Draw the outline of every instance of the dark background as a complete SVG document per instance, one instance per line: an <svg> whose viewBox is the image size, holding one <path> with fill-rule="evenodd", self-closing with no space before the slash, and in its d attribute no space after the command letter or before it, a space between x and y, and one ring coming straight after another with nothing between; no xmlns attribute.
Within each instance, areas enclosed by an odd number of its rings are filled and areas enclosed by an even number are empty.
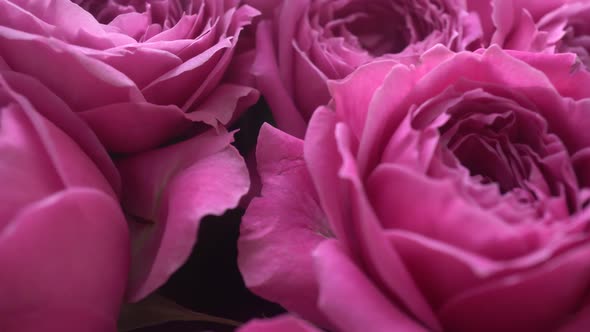
<svg viewBox="0 0 590 332"><path fill-rule="evenodd" d="M242 322L255 318L272 317L285 311L281 307L256 296L245 287L237 266L237 241L239 234L239 225L245 210L241 208L228 211L221 217L212 216L206 217L201 223L197 242L189 259L169 280L157 293L193 311ZM234 145L245 158L253 155L260 126L265 122L273 122L267 104L261 100L241 116L231 129L240 129L235 135ZM135 332L157 332L234 331L234 327L225 325L200 322L170 322L156 326L133 330Z"/></svg>

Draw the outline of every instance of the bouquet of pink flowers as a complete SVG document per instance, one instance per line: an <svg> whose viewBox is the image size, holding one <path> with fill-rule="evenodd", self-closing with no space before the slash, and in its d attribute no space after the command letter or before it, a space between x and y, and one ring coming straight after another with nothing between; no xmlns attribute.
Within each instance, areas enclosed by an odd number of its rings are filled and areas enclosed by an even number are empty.
<svg viewBox="0 0 590 332"><path fill-rule="evenodd" d="M142 332L225 331L256 332L590 332L590 0L0 0L0 332Z"/></svg>

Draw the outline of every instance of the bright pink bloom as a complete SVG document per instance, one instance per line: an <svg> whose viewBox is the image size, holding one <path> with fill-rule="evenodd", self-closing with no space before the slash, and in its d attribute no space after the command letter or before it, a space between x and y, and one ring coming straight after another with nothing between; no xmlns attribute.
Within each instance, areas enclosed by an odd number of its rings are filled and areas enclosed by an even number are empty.
<svg viewBox="0 0 590 332"><path fill-rule="evenodd" d="M263 197L256 198L248 208L242 226L239 263L246 283L254 292L279 303L319 325L338 331L585 331L589 329L590 241L587 230L590 222L590 137L586 130L590 125L589 74L584 71L571 71L576 59L572 54L552 55L501 51L497 46L474 53L454 53L441 46L433 48L420 57L418 65L405 65L393 60L376 61L361 67L345 79L328 84L333 100L313 114L304 141L267 126L261 133L257 152Z"/></svg>
<svg viewBox="0 0 590 332"><path fill-rule="evenodd" d="M240 5L239 0L198 0L190 1L164 0L76 1L80 5L66 0L10 0L0 2L0 68L34 77L65 103L70 111L82 118L92 129L100 141L114 157L123 184L112 184L121 195L122 206L130 223L133 244L132 265L127 296L129 300L138 300L157 288L185 261L194 245L200 221L205 215L218 215L236 206L249 187L248 174L242 158L230 144L234 138L225 128L241 111L258 99L258 91L231 81L226 74L232 62L241 30L259 13L251 7ZM105 174L112 183L113 174Z"/></svg>
<svg viewBox="0 0 590 332"><path fill-rule="evenodd" d="M74 115L65 103L35 79L17 73L0 71L0 182L2 186L0 197L0 263L2 270L0 278L0 330L26 332L43 331L115 331L119 308L123 301L129 266L129 236L124 216L118 204L115 189L119 181L114 166L96 137L84 122Z"/></svg>
<svg viewBox="0 0 590 332"><path fill-rule="evenodd" d="M257 85L269 104L279 128L298 137L303 137L306 124L315 108L328 102L330 98L326 83L328 79L342 79L359 66L380 57L390 57L411 62L419 55L436 44L443 44L456 51L466 50L470 45L479 45L481 30L477 14L468 12L464 0L398 0L394 1L336 0L300 0L296 1L250 0L249 2L267 12L269 18L259 23L257 31L257 52L253 72L257 78Z"/></svg>
<svg viewBox="0 0 590 332"><path fill-rule="evenodd" d="M470 9L478 12L480 16L487 41L492 44L497 44L506 49L540 52L571 52L577 54L582 62L586 67L590 66L590 10L590 2L583 0L546 0L542 1L530 0L468 0Z"/></svg>

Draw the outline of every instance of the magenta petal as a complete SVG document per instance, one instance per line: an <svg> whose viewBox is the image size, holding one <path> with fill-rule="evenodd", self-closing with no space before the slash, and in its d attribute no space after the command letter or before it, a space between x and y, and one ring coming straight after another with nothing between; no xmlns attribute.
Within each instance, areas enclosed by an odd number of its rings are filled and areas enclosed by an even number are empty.
<svg viewBox="0 0 590 332"><path fill-rule="evenodd" d="M590 330L590 303L586 300L585 304L582 309L577 312L574 317L558 330L558 332L585 332Z"/></svg>
<svg viewBox="0 0 590 332"><path fill-rule="evenodd" d="M140 103L117 103L99 107L79 113L82 118L86 121L109 151L120 153L133 153L162 145L172 138L179 135L190 126L190 122L185 117L184 113L175 105L162 106L144 102Z"/></svg>
<svg viewBox="0 0 590 332"><path fill-rule="evenodd" d="M254 319L242 326L236 331L240 332L321 332L322 330L314 327L308 323L294 316L286 314L284 315L268 319Z"/></svg>
<svg viewBox="0 0 590 332"><path fill-rule="evenodd" d="M276 63L275 54L272 37L271 22L264 21L258 24L256 39L256 45L257 49L256 58L252 70L257 79L257 87L264 96L268 103L279 128L292 135L299 137L303 137L305 132L305 122L295 105L285 86L283 84L279 73L278 64Z"/></svg>
<svg viewBox="0 0 590 332"><path fill-rule="evenodd" d="M38 112L68 135L73 140L78 144L85 154L89 156L109 182L114 191L118 194L121 186L119 174L108 154L95 135L64 102L38 81L32 77L15 72L3 71L1 75L11 89L27 98L27 102ZM16 100L20 97L13 96Z"/></svg>
<svg viewBox="0 0 590 332"><path fill-rule="evenodd" d="M220 215L228 209L236 206L249 187L249 180L245 163L234 148L228 145L232 138L230 134L217 135L212 130L186 141L164 148L143 153L124 159L118 165L124 183L123 205L131 217L139 219L142 223L132 223L132 234L135 248L132 263L132 268L127 296L132 301L136 301L144 297L166 281L172 273L182 265L188 256L195 242L200 222L205 215Z"/></svg>
<svg viewBox="0 0 590 332"><path fill-rule="evenodd" d="M180 65L182 61L179 57L172 53L165 50L147 47L141 43L134 45L127 45L104 52L93 53L89 55L102 61L116 69L124 73L141 89L165 73Z"/></svg>
<svg viewBox="0 0 590 332"><path fill-rule="evenodd" d="M197 89L196 88L204 81L210 78L213 68L215 68L223 55L232 45L229 38L221 40L216 44L177 67L165 73L141 90L149 102L166 105L173 104L183 108L185 104ZM216 73L220 78L223 73Z"/></svg>
<svg viewBox="0 0 590 332"><path fill-rule="evenodd" d="M102 62L82 54L76 46L69 45L56 39L40 37L5 28L0 26L0 54L12 70L24 73L37 78L52 91L62 99L75 111L79 111L112 103L129 101L138 102L145 101L140 91L130 79L122 73Z"/></svg>
<svg viewBox="0 0 590 332"><path fill-rule="evenodd" d="M258 100L259 96L258 91L250 87L231 84L220 84L214 91L195 111L186 114L187 118L193 121L201 121L215 127L220 124L224 125L228 125L232 119L238 116L248 107L252 105Z"/></svg>
<svg viewBox="0 0 590 332"><path fill-rule="evenodd" d="M459 332L476 331L489 332L496 331L553 331L562 324L564 319L578 308L581 296L588 289L590 277L590 246L586 245L572 250L534 269L497 280L486 285L469 290L450 300L439 312L443 325L450 330ZM513 310L513 308L526 308L526 314L521 311Z"/></svg>
<svg viewBox="0 0 590 332"><path fill-rule="evenodd" d="M393 331L416 332L426 330L404 313L385 297L381 292L359 269L339 246L336 241L325 241L314 252L316 267L320 288L319 307L341 331L359 332L363 331L388 332Z"/></svg>
<svg viewBox="0 0 590 332"><path fill-rule="evenodd" d="M318 244L330 235L312 183L303 160L303 142L266 124L262 127L258 140L257 151L258 167L262 180L262 197L256 198L250 204L243 218L240 233L238 263L246 284L255 293L301 315L306 318L321 324L326 319L317 311L317 287L314 275L311 253Z"/></svg>
<svg viewBox="0 0 590 332"><path fill-rule="evenodd" d="M347 193L348 207L347 216L349 221L343 226L347 228L348 233L356 236L358 251L354 253L360 255L361 261L365 262L365 270L376 283L382 286L382 290L386 291L391 298L395 298L427 326L436 331L440 330L440 325L431 308L425 300L396 250L390 246L383 232L383 228L379 221L363 187L353 155L351 140L352 136L344 124L339 123L336 128L336 139L340 155L343 161L338 175L344 180L340 190Z"/></svg>
<svg viewBox="0 0 590 332"><path fill-rule="evenodd" d="M294 99L298 101L298 106L302 114L303 114L308 121L312 114L318 106L326 104L330 101L331 97L326 83L328 79L325 74L316 67L304 52L292 45L295 49L294 56L294 63L296 70L293 77L294 85Z"/></svg>
<svg viewBox="0 0 590 332"><path fill-rule="evenodd" d="M282 3L282 0L244 0L244 4L245 3L259 10L266 16L270 14L276 7Z"/></svg>
<svg viewBox="0 0 590 332"><path fill-rule="evenodd" d="M355 73L342 80L329 82L329 89L336 105L336 110L340 119L350 125L352 133L360 140L367 119L368 109L374 94L381 85L389 73L396 61L376 61L363 66L359 67Z"/></svg>
<svg viewBox="0 0 590 332"><path fill-rule="evenodd" d="M520 227L509 224L469 201L463 199L452 182L430 179L412 170L393 164L381 164L371 175L367 183L368 195L384 227L388 229L400 229L416 233L492 259L510 259L523 256L538 248L543 238L539 228L524 225ZM418 209L415 204L420 201L428 202L428 209Z"/></svg>
<svg viewBox="0 0 590 332"><path fill-rule="evenodd" d="M336 114L329 109L321 107L312 115L306 135L304 146L304 155L307 166L320 200L322 208L328 219L335 236L355 253L358 244L354 240L356 236L349 226L350 221L346 220L344 215L348 207L344 206L347 199L344 192L340 189L342 185L338 173L342 163L342 159L338 152L338 149L335 137L335 131L337 123Z"/></svg>
<svg viewBox="0 0 590 332"><path fill-rule="evenodd" d="M90 331L94 332L115 331L119 308L123 298L127 276L129 257L128 233L124 218L116 202L110 197L95 190L75 189L57 193L29 207L0 232L0 264L2 271L0 279L0 331L36 332L41 328L45 331Z"/></svg>

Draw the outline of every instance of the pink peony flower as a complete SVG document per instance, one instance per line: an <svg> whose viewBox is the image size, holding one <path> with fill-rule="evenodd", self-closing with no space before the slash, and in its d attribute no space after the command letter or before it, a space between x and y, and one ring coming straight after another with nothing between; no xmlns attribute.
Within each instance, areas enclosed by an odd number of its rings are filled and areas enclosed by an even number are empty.
<svg viewBox="0 0 590 332"><path fill-rule="evenodd" d="M562 53L569 52L575 53L579 56L580 60L587 68L590 64L590 24L587 19L590 15L590 3L585 0L552 0L544 1L522 0L518 1L496 0L481 1L475 0L468 0L470 7L479 13L486 36L485 40L508 49L549 53L558 52Z"/></svg>
<svg viewBox="0 0 590 332"><path fill-rule="evenodd" d="M481 34L481 30L477 15L468 12L464 0L374 1L346 0L303 0L299 1L251 0L250 2L268 13L270 7L276 7L273 15L259 24L257 32L257 53L253 71L257 78L257 84L270 106L278 126L287 132L297 136L303 136L306 124L315 108L329 101L329 93L326 84L327 79L340 79L351 73L355 68L378 57L393 57L409 61L436 44L441 43L457 51L464 50L477 41Z"/></svg>
<svg viewBox="0 0 590 332"><path fill-rule="evenodd" d="M586 88L590 78L588 72L571 70L576 58L571 54L551 55L502 51L497 46L474 53L454 53L441 46L433 48L420 57L418 65L407 65L391 60L376 61L361 67L344 80L329 82L332 102L313 113L304 141L265 125L258 140L257 155L263 195L253 200L244 217L239 244L239 265L248 288L317 324L335 331L585 331L589 329L590 243L587 230L590 223L589 194L590 138L586 129L590 124L590 93Z"/></svg>
<svg viewBox="0 0 590 332"><path fill-rule="evenodd" d="M11 0L0 3L0 68L33 76L65 102L68 108L88 123L100 141L114 157L122 179L121 202L129 221L133 242L132 263L127 294L129 300L138 300L157 288L186 260L194 244L200 220L207 214L218 215L235 206L248 189L249 181L244 161L230 144L234 137L224 129L241 111L258 99L258 91L236 84L226 72L230 67L241 30L258 13L253 8L239 5L239 0L201 0L187 1L165 0L77 1L79 5L69 1Z"/></svg>
<svg viewBox="0 0 590 332"><path fill-rule="evenodd" d="M94 331L98 332L115 331L119 308L123 300L129 266L129 236L124 216L117 202L116 188L119 184L116 170L105 151L88 126L75 116L65 103L35 79L19 73L0 71L0 181L2 185L0 192L0 259L1 272L0 280L0 331L7 331Z"/></svg>

